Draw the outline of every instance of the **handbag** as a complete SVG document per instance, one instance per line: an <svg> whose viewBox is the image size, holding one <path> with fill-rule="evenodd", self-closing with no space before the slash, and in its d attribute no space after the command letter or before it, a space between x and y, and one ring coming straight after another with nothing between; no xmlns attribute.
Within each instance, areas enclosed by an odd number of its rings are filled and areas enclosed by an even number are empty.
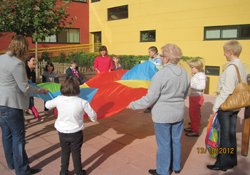
<svg viewBox="0 0 250 175"><path fill-rule="evenodd" d="M210 120L208 126L207 134L205 140L206 149L211 156L213 157L217 157L219 153L220 139L221 134L220 129L220 124L218 119L216 114L216 116L212 117L210 117Z"/></svg>
<svg viewBox="0 0 250 175"><path fill-rule="evenodd" d="M239 81L239 83L235 85L235 89L233 93L234 94L229 95L229 96L227 99L220 107L221 110L226 111L240 108L248 106L250 106L250 87L246 81L246 83L242 83L242 82L238 68L235 64L231 64L235 66L237 73ZM221 92L217 92L217 95L221 94L219 93Z"/></svg>

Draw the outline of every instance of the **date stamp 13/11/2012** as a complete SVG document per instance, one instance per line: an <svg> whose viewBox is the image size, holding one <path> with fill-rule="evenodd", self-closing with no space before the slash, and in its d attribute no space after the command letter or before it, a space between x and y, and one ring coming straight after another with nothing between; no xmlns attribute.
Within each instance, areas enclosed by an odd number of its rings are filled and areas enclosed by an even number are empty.
<svg viewBox="0 0 250 175"><path fill-rule="evenodd" d="M197 153L200 154L207 154L205 153L215 154L219 153L220 154L234 154L234 148L211 148L197 147Z"/></svg>

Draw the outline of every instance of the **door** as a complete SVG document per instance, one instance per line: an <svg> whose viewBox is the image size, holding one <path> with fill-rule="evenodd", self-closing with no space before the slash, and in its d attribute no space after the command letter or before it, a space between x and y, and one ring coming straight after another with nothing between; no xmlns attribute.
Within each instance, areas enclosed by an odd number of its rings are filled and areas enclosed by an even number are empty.
<svg viewBox="0 0 250 175"><path fill-rule="evenodd" d="M101 41L102 43L101 38L101 32L94 32L94 52L99 52L99 48L101 45Z"/></svg>

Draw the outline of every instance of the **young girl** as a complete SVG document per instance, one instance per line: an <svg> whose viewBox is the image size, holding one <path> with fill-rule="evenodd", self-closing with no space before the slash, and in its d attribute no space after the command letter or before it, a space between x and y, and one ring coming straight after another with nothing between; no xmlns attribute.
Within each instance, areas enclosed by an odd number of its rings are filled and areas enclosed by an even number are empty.
<svg viewBox="0 0 250 175"><path fill-rule="evenodd" d="M122 70L122 67L120 63L119 62L119 57L116 55L115 54L112 58L113 62L113 69L114 71L118 70Z"/></svg>
<svg viewBox="0 0 250 175"><path fill-rule="evenodd" d="M82 131L84 128L83 116L85 112L88 114L89 118L92 122L95 122L97 118L96 112L92 109L90 105L87 101L80 98L77 96L80 94L80 90L78 81L74 77L68 76L62 84L60 90L62 95L55 98L55 99L47 101L45 105L48 109L54 108L56 107L58 111L58 116L54 126L58 130L61 148L62 149L61 162L61 168L60 175L68 175L69 157L71 152L72 154L74 165L74 170L76 175L85 175L87 171L82 170L81 157L81 149L83 142L83 133Z"/></svg>
<svg viewBox="0 0 250 175"><path fill-rule="evenodd" d="M184 129L184 131L189 132L184 135L191 137L197 137L199 136L200 118L200 108L203 104L204 100L203 95L203 90L205 89L206 85L206 75L204 74L203 65L201 61L201 60L196 59L189 61L189 65L191 69L191 71L193 76L191 80L191 92L189 98L189 115L191 122L191 124L189 128Z"/></svg>
<svg viewBox="0 0 250 175"><path fill-rule="evenodd" d="M35 70L37 62L36 61L35 57L33 56L29 56L26 60L26 71L28 79L34 83L36 83L36 74L34 70ZM34 106L34 97L30 97L29 100L29 108L32 112L35 117L39 119L37 120L43 122L43 118L40 117L38 112L36 108ZM24 113L29 114L28 110Z"/></svg>
<svg viewBox="0 0 250 175"><path fill-rule="evenodd" d="M94 69L96 70L97 74L103 72L105 72L113 70L113 62L111 58L107 56L108 52L106 46L101 46L99 49L99 51L100 55L95 58L94 65Z"/></svg>
<svg viewBox="0 0 250 175"><path fill-rule="evenodd" d="M59 80L57 75L54 71L54 66L52 62L47 62L44 73L43 73L42 77L42 81L43 83L48 82L52 82L59 83ZM48 110L44 105L44 114L48 114ZM45 102L44 103L45 105Z"/></svg>

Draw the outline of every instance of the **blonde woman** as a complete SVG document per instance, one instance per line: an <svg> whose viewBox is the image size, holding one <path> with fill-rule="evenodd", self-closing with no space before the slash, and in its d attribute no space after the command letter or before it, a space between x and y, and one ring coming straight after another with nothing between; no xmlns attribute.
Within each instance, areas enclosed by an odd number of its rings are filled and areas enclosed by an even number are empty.
<svg viewBox="0 0 250 175"><path fill-rule="evenodd" d="M27 110L29 106L29 96L26 94L47 94L49 91L43 88L34 87L29 85L25 69L25 66L23 61L27 56L29 48L29 43L25 38L21 36L16 36L11 42L9 46L6 54L0 56L0 76L1 74L0 83L0 124L2 132L2 139L5 156L7 163L9 169L15 169L16 175L23 175L34 174L40 171L39 169L32 169L29 167L28 158L25 149L25 132L24 117L23 110Z"/></svg>
<svg viewBox="0 0 250 175"><path fill-rule="evenodd" d="M201 112L200 108L203 104L204 100L203 95L203 90L205 89L206 85L206 76L204 73L203 67L203 63L198 59L194 59L189 62L189 67L190 65L191 71L193 76L191 80L191 92L189 98L189 115L191 122L191 124L189 128L184 129L184 131L189 132L184 135L191 137L197 137L199 136L200 118L200 112Z"/></svg>
<svg viewBox="0 0 250 175"><path fill-rule="evenodd" d="M233 93L235 88L235 85L239 83L238 74L237 76L236 68L231 64L235 64L238 68L242 82L247 82L247 72L243 64L239 58L242 48L241 44L235 40L230 40L223 46L224 54L228 63L226 63L227 67L220 75L218 84L217 88L217 92L220 92L218 96L217 94L215 100L212 110L213 115L217 115L221 128L220 150L224 151L220 151L216 161L214 165L207 165L207 168L214 170L219 170L226 171L232 168L237 165L237 149L236 132L237 113L241 110L239 109L227 111L221 111L220 106L225 102L229 95Z"/></svg>

